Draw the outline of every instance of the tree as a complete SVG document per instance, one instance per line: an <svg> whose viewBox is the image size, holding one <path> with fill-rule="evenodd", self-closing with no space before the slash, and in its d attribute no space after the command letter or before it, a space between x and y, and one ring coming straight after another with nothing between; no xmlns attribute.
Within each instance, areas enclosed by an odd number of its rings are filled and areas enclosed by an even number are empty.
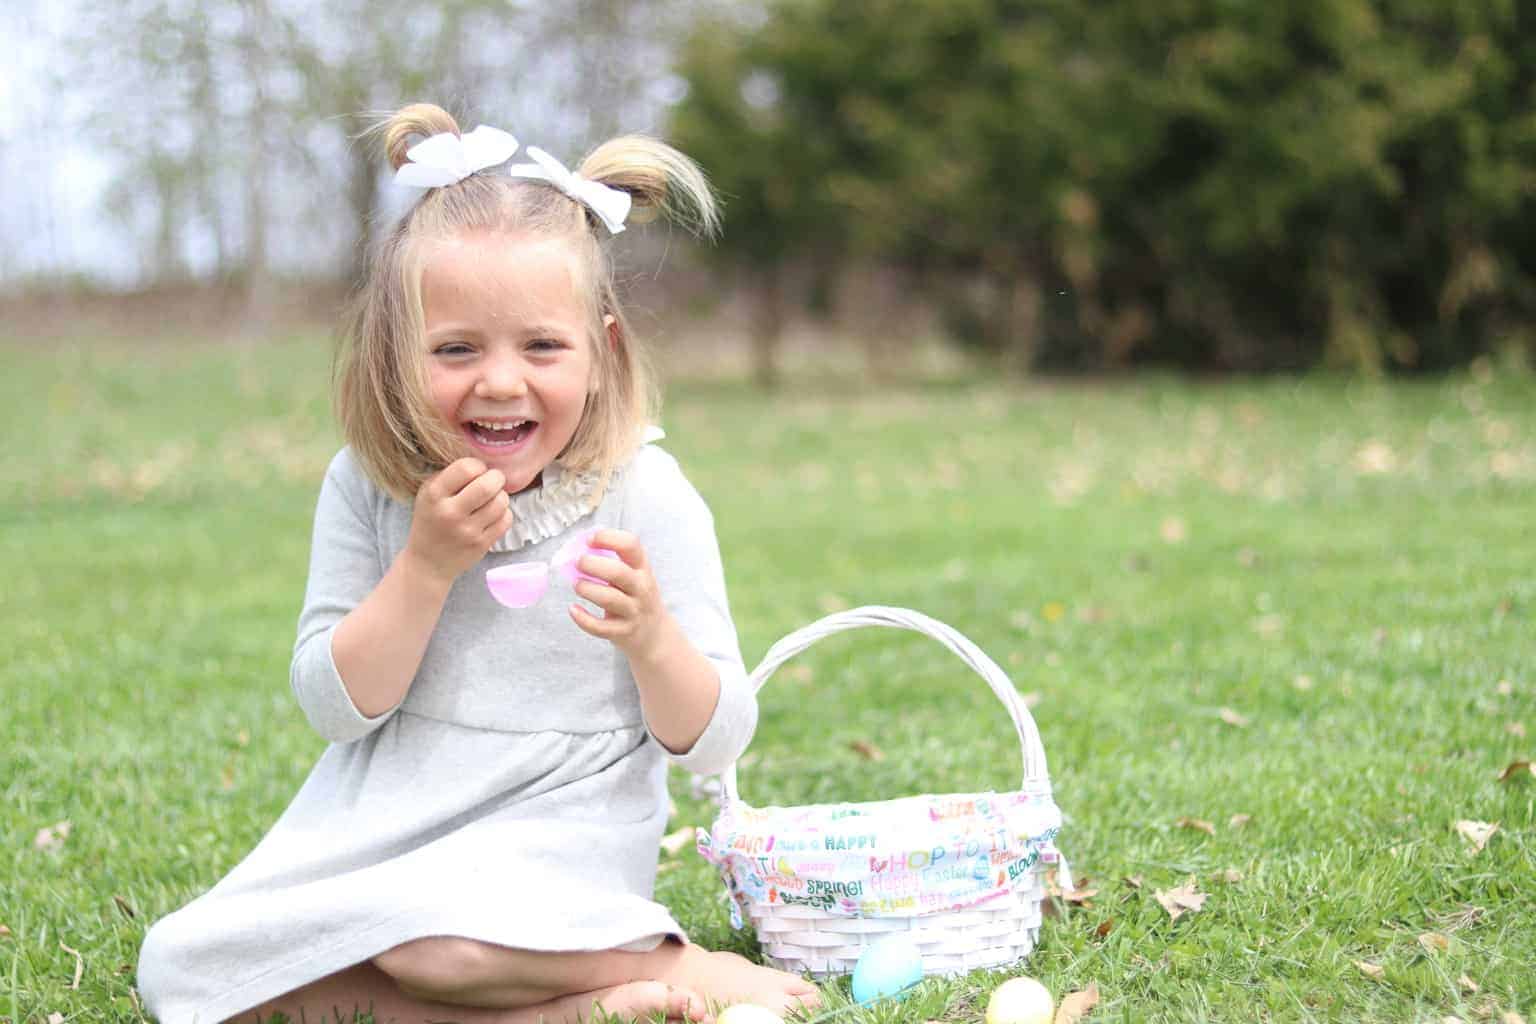
<svg viewBox="0 0 1536 1024"><path fill-rule="evenodd" d="M757 381L768 388L778 380L778 348L791 297L791 258L821 255L811 262L821 267L831 262L825 254L838 248L845 232L841 210L819 186L829 170L816 137L792 130L801 124L783 111L782 79L777 70L774 38L745 35L739 24L714 18L700 23L682 49L678 71L688 80L688 94L672 111L669 136L683 150L702 163L724 200L727 226L718 251L734 272L735 285L750 296L753 312L750 328Z"/></svg>
<svg viewBox="0 0 1536 1024"><path fill-rule="evenodd" d="M932 283L941 302L972 294L983 301L971 320L1012 365L1105 366L1158 362L1226 369L1300 367L1324 361L1365 368L1439 366L1483 352L1535 313L1536 119L1532 119L1536 10L1504 0L1321 0L1275 5L1199 0L1160 5L1121 0L1089 5L1061 0L875 0L855 6L827 0L780 0L762 26L717 60L689 66L694 95L755 74L776 83L770 110L757 112L781 141L815 153L816 176L772 181L790 193L774 205L740 199L732 230L743 232L741 212L761 218L747 233L783 239L774 261L806 259L810 240L777 219L780 209L818 209L817 232L845 239L849 256L910 269ZM733 129L723 134L718 161L745 147ZM766 189L770 182L739 178L742 188ZM727 126L736 114L708 110Z"/></svg>

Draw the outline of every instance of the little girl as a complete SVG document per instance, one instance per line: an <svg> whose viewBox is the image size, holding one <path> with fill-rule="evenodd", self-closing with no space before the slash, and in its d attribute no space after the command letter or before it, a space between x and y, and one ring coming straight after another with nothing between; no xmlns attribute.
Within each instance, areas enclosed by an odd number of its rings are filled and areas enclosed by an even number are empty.
<svg viewBox="0 0 1536 1024"><path fill-rule="evenodd" d="M701 173L683 154L653 140L625 136L598 147L574 174L534 147L534 163L506 167L517 141L486 126L465 135L442 109L422 103L397 112L383 132L398 181L428 188L377 252L337 360L337 408L347 445L332 461L321 489L290 681L309 722L331 743L293 801L259 845L210 891L151 928L139 959L139 990L164 1024L260 1021L279 1011L310 1024L372 1010L378 1023L573 1021L603 1012L703 1021L712 1007L742 999L781 1011L818 1004L814 985L693 944L652 896L659 840L667 818L667 761L704 774L724 770L746 747L756 723L756 704L740 656L710 511L669 454L650 444L650 382L617 301L604 241L635 210L678 214L703 234L715 229L715 204ZM549 558L571 539L598 528L592 544L619 557L583 557L575 593L598 611L563 601L555 588L535 607L510 612L486 590L486 569Z"/></svg>

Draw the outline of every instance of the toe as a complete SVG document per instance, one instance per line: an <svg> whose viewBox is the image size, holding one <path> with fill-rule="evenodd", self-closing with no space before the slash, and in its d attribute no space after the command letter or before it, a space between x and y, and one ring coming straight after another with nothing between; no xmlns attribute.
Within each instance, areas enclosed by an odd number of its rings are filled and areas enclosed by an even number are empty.
<svg viewBox="0 0 1536 1024"><path fill-rule="evenodd" d="M820 992L814 985L808 985L804 991L796 991L791 994L797 999L799 1004L796 1008L811 1011L818 1009L822 1006L822 1000Z"/></svg>
<svg viewBox="0 0 1536 1024"><path fill-rule="evenodd" d="M667 1017L671 1020L698 1022L704 1022L708 1017L706 1002L699 994L690 989L669 986L666 1010Z"/></svg>

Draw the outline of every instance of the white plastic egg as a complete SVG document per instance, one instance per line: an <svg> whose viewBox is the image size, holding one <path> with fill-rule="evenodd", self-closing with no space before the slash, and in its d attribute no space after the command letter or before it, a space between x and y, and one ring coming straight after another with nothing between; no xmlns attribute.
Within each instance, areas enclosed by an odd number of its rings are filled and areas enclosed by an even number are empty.
<svg viewBox="0 0 1536 1024"><path fill-rule="evenodd" d="M988 1002L985 1017L986 1024L1051 1024L1054 1007L1053 997L1043 984L1030 977L1017 977L1004 982L994 990Z"/></svg>
<svg viewBox="0 0 1536 1024"><path fill-rule="evenodd" d="M765 1007L747 1003L739 1003L727 1007L716 1016L716 1024L784 1024L781 1017Z"/></svg>

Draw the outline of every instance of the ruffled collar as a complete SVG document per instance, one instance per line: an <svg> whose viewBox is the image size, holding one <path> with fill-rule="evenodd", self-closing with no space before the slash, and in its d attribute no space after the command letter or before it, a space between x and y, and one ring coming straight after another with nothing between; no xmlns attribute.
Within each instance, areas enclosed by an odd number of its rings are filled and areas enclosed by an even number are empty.
<svg viewBox="0 0 1536 1024"><path fill-rule="evenodd" d="M508 531L488 549L492 552L511 552L556 536L596 509L601 500L601 474L594 470L574 471L554 461L543 470L541 484L510 496L509 501L514 520ZM651 425L645 428L640 441L643 445L666 437L661 428ZM609 481L610 487L623 470L617 468Z"/></svg>
<svg viewBox="0 0 1536 1024"><path fill-rule="evenodd" d="M600 475L594 471L572 471L556 463L552 463L543 470L541 484L510 496L509 500L514 522L509 530L490 547L491 552L509 552L554 537L594 510L599 502L598 490Z"/></svg>

